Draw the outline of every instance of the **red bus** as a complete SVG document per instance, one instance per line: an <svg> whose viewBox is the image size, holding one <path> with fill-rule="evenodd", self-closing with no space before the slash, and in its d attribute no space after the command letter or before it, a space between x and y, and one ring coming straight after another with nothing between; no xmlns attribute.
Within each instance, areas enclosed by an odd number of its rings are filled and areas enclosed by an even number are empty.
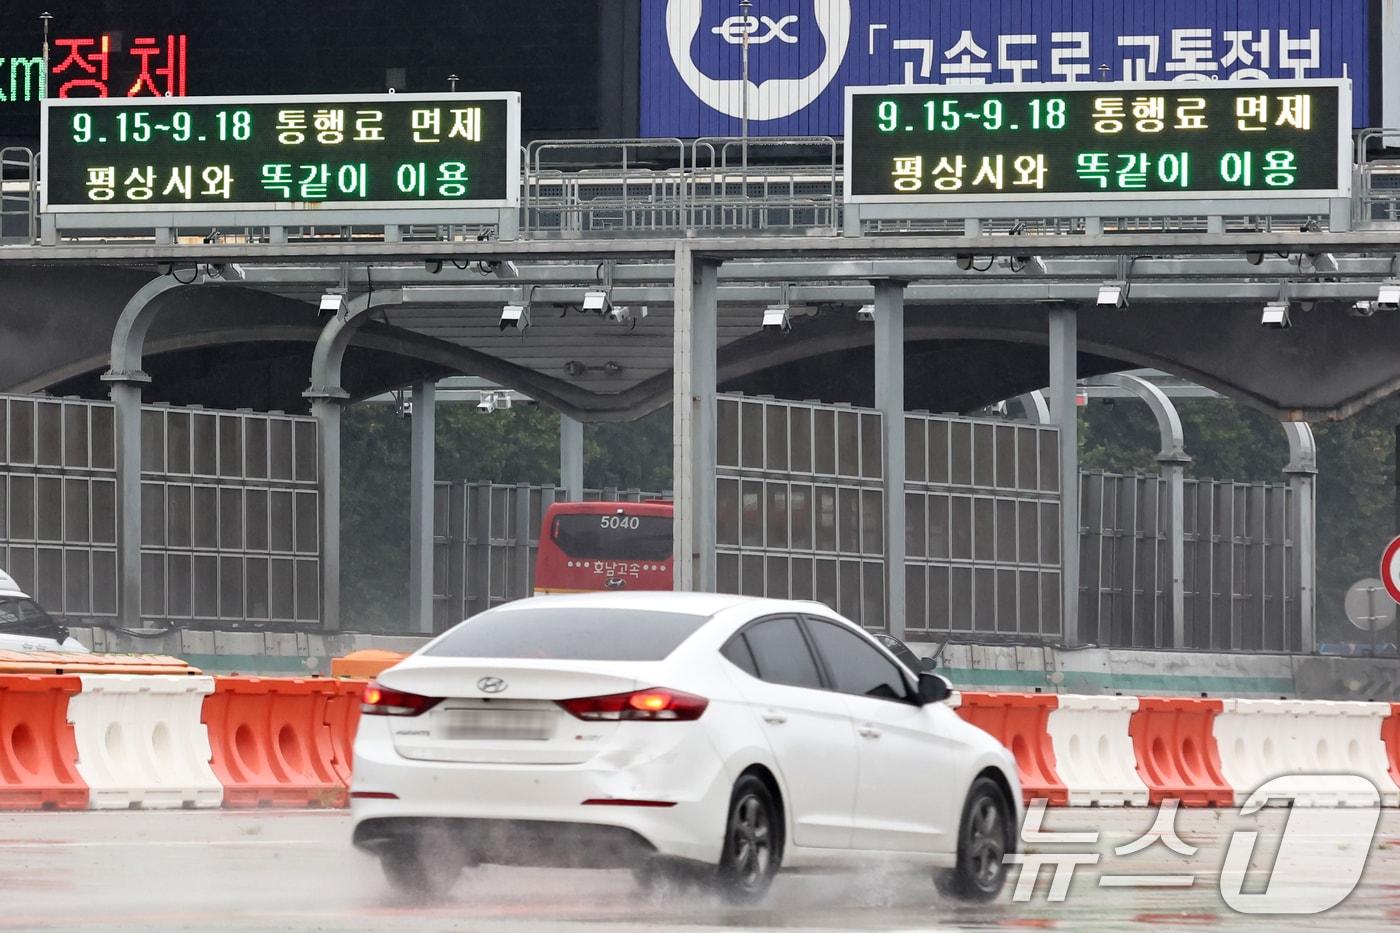
<svg viewBox="0 0 1400 933"><path fill-rule="evenodd" d="M673 586L672 552L673 504L667 500L642 502L557 502L549 506L543 518L535 571L534 595L610 590L670 590Z"/></svg>

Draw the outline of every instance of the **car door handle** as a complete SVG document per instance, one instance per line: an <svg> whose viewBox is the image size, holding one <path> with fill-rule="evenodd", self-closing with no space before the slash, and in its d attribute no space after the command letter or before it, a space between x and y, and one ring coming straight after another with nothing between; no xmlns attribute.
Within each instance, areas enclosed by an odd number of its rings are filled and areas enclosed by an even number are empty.
<svg viewBox="0 0 1400 933"><path fill-rule="evenodd" d="M879 738L882 734L881 730L868 725L859 727L857 731L862 736L868 738Z"/></svg>
<svg viewBox="0 0 1400 933"><path fill-rule="evenodd" d="M786 723L787 717L778 713L769 711L762 714L762 717L765 722L776 725Z"/></svg>

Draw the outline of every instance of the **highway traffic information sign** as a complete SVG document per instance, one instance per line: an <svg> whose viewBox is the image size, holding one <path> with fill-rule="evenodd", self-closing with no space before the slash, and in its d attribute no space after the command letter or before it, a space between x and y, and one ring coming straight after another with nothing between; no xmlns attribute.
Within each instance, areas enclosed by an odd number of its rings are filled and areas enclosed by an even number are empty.
<svg viewBox="0 0 1400 933"><path fill-rule="evenodd" d="M504 207L519 203L519 94L493 93L46 100L43 115L43 209L52 212L272 210L323 204L339 207Z"/></svg>
<svg viewBox="0 0 1400 933"><path fill-rule="evenodd" d="M930 85L847 89L845 199L854 202L919 202L1235 198L1346 197L1350 190L1350 82L1342 78L1292 81L1174 82L988 85Z"/></svg>

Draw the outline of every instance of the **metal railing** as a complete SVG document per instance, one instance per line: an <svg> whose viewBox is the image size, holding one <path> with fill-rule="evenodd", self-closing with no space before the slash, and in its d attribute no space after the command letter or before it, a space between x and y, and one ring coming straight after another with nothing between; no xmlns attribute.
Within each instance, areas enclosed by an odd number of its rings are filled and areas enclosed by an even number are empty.
<svg viewBox="0 0 1400 933"><path fill-rule="evenodd" d="M1365 226L1400 226L1400 158L1372 158L1370 153L1373 148L1383 151L1387 144L1400 146L1400 128L1368 128L1357 133L1355 152L1355 169L1353 189L1353 223Z"/></svg>
<svg viewBox="0 0 1400 933"><path fill-rule="evenodd" d="M679 138L665 139L547 140L533 141L526 149L521 230L528 235L578 236L593 233L662 232L684 230L689 224L687 205L690 188L686 146ZM586 164L581 166L579 156L587 156Z"/></svg>
<svg viewBox="0 0 1400 933"><path fill-rule="evenodd" d="M0 243L30 244L37 240L39 199L37 154L25 147L7 147L0 149Z"/></svg>
<svg viewBox="0 0 1400 933"><path fill-rule="evenodd" d="M842 183L838 140L828 136L814 137L773 137L747 141L726 137L706 137L695 140L691 147L691 224L695 229L788 232L795 230L825 230L833 234L839 230ZM795 161L792 156L809 156Z"/></svg>

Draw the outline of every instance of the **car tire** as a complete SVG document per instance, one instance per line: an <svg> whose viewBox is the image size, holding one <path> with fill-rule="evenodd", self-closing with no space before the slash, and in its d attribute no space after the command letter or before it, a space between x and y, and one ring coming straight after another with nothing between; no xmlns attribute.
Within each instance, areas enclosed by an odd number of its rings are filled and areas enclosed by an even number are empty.
<svg viewBox="0 0 1400 933"><path fill-rule="evenodd" d="M721 859L716 872L716 880L719 893L732 903L753 903L763 898L781 866L784 838L784 828L782 812L768 786L754 775L744 775L735 783L728 810Z"/></svg>
<svg viewBox="0 0 1400 933"><path fill-rule="evenodd" d="M941 894L961 900L983 902L994 900L1003 888L1007 872L1004 855L1014 850L1013 809L1001 787L989 777L979 777L969 790L960 820L956 868L935 872L935 885Z"/></svg>
<svg viewBox="0 0 1400 933"><path fill-rule="evenodd" d="M392 888L399 894L420 898L436 899L446 896L459 879L467 861L467 856L460 843L444 831L429 829L407 837L395 844L384 849L380 854L381 869Z"/></svg>

